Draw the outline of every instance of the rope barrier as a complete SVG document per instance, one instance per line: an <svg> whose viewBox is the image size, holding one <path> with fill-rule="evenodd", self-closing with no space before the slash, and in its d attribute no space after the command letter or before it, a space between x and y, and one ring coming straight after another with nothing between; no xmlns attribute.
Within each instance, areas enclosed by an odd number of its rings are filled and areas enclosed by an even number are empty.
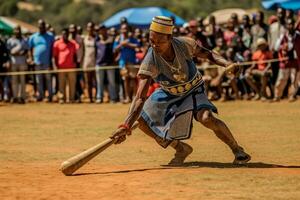
<svg viewBox="0 0 300 200"><path fill-rule="evenodd" d="M23 75L27 75L46 74L56 73L73 72L84 72L100 70L119 69L119 66L102 66L98 67L88 68L84 69L82 68L66 69L62 69L46 70L28 71L12 72L8 72L0 73L0 76L8 76ZM271 59L263 61L255 61L241 62L237 63L241 66L244 66L256 64L271 63L288 60L288 58L285 58L281 59ZM197 66L198 69L211 69L221 67L217 65L209 65L207 66ZM135 65L135 68L139 68L139 65Z"/></svg>

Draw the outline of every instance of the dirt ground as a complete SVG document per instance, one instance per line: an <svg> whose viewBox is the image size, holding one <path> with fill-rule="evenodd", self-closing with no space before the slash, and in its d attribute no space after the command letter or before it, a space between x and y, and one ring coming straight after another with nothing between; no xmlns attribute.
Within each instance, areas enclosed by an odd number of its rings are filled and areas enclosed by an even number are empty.
<svg viewBox="0 0 300 200"><path fill-rule="evenodd" d="M58 170L62 161L106 139L123 119L128 109L128 105L116 104L109 104L95 105L87 104L61 105L40 103L23 105L0 105L0 199L90 199L161 200L187 199L191 200L208 199L218 200L231 199L253 200L264 199L281 199L296 200L300 199L300 101L293 103L284 102L276 103L246 102L236 102L216 103L219 110L219 117L227 123L240 143L252 156L252 161L246 166L239 168L231 164L233 157L229 149L210 131L198 124L194 123L192 139L186 141L194 147L194 153L187 159L185 167L173 168L163 166L172 158L174 152L171 148L163 149L148 137L138 130L122 144L109 148L76 172L74 176L65 176Z"/></svg>

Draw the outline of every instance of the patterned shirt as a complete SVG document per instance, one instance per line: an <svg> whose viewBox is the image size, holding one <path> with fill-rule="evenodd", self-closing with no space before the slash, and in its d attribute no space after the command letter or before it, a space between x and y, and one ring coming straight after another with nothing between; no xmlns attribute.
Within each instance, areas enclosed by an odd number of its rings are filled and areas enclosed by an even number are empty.
<svg viewBox="0 0 300 200"><path fill-rule="evenodd" d="M158 54L150 47L142 63L141 64L138 74L141 75L145 75L150 76L154 79L160 74L158 73L162 73L171 79L175 81L171 74L173 74L171 70L170 69L170 65L180 69L183 73L188 74L188 69L187 65L186 60L192 60L195 51L197 46L197 44L195 40L191 38L187 37L179 37L177 38L173 38L172 41L172 45L174 49L175 53L175 57L173 63L169 63ZM183 47L183 45L187 48L188 52L185 51L181 51Z"/></svg>

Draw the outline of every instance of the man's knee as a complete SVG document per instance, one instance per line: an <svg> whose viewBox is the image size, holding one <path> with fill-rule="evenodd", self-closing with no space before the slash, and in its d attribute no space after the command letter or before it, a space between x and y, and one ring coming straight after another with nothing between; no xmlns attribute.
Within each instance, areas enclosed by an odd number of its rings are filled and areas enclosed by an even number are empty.
<svg viewBox="0 0 300 200"><path fill-rule="evenodd" d="M204 126L209 127L207 126L212 126L214 121L214 118L211 112L212 111L206 110L202 110L198 112L197 112L196 116L196 120L203 124Z"/></svg>

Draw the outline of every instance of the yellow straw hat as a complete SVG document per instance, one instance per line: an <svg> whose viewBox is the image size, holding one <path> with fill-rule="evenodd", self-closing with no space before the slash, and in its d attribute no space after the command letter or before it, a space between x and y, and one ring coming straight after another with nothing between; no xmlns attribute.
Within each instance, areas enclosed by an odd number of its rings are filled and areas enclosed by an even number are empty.
<svg viewBox="0 0 300 200"><path fill-rule="evenodd" d="M171 18L163 16L157 16L153 18L150 26L150 30L153 31L164 34L172 34L173 28L173 20Z"/></svg>

